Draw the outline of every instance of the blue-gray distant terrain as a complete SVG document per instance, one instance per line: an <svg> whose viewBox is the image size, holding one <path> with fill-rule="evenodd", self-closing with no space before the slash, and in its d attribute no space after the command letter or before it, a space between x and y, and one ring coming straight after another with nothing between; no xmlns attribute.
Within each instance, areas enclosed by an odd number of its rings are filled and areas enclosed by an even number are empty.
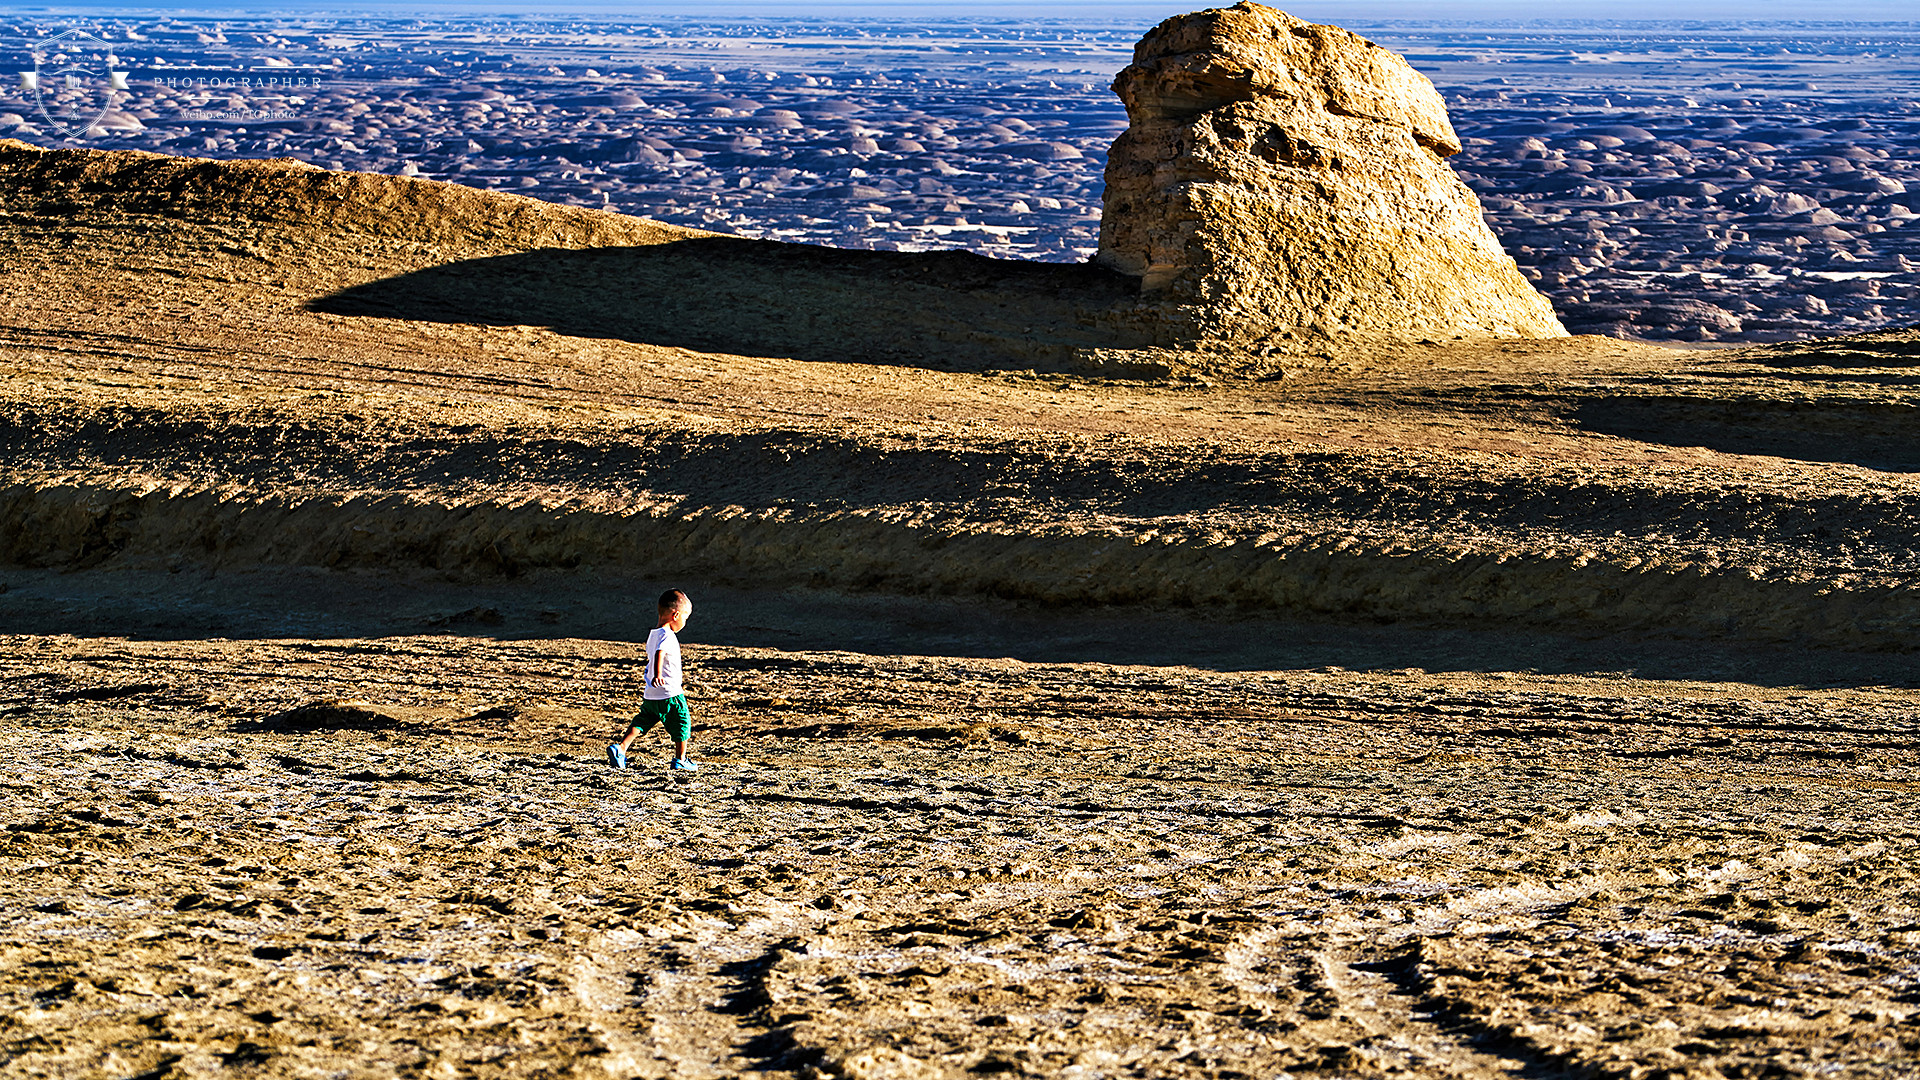
<svg viewBox="0 0 1920 1080"><path fill-rule="evenodd" d="M329 167L420 175L756 237L879 249L961 247L1001 257L1074 262L1097 247L1105 149L1127 120L1106 85L1146 26L1082 6L1054 19L894 17L621 20L549 17L392 18L311 16L210 18L14 16L6 22L31 70L31 42L83 28L109 44L129 78L96 129L65 140L19 84L0 99L0 133L39 144L145 149L211 157L294 157ZM1920 161L1920 26L1910 23L1349 23L1407 56L1443 90L1467 148L1453 163L1481 196L1497 234L1574 330L1662 340L1757 342L1920 322L1920 228L1914 227Z"/></svg>

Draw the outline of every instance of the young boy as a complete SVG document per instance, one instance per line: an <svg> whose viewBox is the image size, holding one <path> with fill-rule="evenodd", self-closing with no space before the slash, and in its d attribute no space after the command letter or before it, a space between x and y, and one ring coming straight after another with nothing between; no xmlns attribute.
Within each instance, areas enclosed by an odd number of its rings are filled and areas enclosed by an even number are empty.
<svg viewBox="0 0 1920 1080"><path fill-rule="evenodd" d="M674 756L668 768L680 771L694 771L698 766L687 757L691 728L691 719L683 688L681 656L677 635L691 614L693 605L685 593L670 589L659 598L659 626L649 634L646 645L645 687L641 712L629 723L622 741L607 746L607 756L615 769L627 769L627 752L637 737L662 723L674 742Z"/></svg>

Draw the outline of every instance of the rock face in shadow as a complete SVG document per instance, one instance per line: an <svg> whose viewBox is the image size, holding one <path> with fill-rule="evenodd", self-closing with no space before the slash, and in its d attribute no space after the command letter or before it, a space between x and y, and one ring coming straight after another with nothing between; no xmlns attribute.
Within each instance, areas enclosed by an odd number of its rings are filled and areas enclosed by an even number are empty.
<svg viewBox="0 0 1920 1080"><path fill-rule="evenodd" d="M1131 120L1109 155L1099 263L1141 279L1144 317L1164 343L1279 344L1295 334L1382 337L1556 337L1566 334L1547 301L1526 281L1482 220L1479 201L1444 161L1461 148L1436 89L1399 56L1338 27L1310 24L1263 5L1243 3L1169 19L1145 36L1114 84Z"/></svg>

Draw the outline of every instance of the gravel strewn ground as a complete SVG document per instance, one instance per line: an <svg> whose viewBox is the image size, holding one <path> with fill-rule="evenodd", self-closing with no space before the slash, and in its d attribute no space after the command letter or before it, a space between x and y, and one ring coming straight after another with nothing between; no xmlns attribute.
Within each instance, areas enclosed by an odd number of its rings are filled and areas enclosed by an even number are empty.
<svg viewBox="0 0 1920 1080"><path fill-rule="evenodd" d="M1220 672L697 647L690 654L704 771L676 783L643 754L627 774L607 768L598 744L633 700L632 646L601 642L410 638L157 643L17 636L7 640L6 922L0 933L1 1056L19 1076L304 1074L541 1075L1212 1076L1314 1071L1350 1076L1888 1075L1920 1057L1912 770L1920 750L1912 689L1791 690L1594 678Z"/></svg>

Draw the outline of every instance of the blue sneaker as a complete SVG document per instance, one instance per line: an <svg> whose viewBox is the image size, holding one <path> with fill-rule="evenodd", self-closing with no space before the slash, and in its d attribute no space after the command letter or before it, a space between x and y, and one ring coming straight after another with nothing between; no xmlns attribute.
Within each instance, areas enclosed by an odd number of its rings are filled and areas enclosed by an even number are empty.
<svg viewBox="0 0 1920 1080"><path fill-rule="evenodd" d="M688 758L673 758L669 766L671 770L680 771L697 771L698 765Z"/></svg>
<svg viewBox="0 0 1920 1080"><path fill-rule="evenodd" d="M614 769L627 769L626 753L617 743L607 745L606 750L608 760Z"/></svg>

